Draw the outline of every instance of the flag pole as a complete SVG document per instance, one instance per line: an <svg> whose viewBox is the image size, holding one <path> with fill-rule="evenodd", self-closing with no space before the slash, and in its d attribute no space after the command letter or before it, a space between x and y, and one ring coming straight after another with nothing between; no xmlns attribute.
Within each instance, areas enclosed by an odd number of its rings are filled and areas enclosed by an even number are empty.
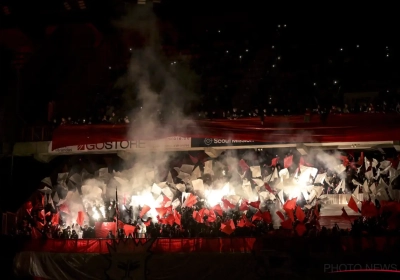
<svg viewBox="0 0 400 280"><path fill-rule="evenodd" d="M118 236L119 231L118 226L118 216L119 212L118 201L118 197L117 188L116 186L116 191L115 195L116 197L115 201L116 205L115 208L116 206L116 239Z"/></svg>

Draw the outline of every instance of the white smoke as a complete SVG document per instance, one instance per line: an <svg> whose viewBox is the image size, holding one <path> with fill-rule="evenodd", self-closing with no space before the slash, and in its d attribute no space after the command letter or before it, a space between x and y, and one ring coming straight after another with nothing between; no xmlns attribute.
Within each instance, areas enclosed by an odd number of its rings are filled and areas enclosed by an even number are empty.
<svg viewBox="0 0 400 280"><path fill-rule="evenodd" d="M136 105L137 109L131 112L131 118L134 120L129 132L129 137L133 139L136 138L159 139L165 135L174 136L177 125L185 127L194 124L184 116L184 106L192 101L194 97L192 83L185 81L181 81L181 77L186 76L188 81L196 79L187 75L192 71L181 71L177 70L183 62L173 63L173 65L163 57L160 50L162 49L158 26L158 20L152 10L151 5L145 5L145 7L140 7L136 6L128 10L126 15L115 24L129 34L134 34L143 41L142 45L132 50L132 54L127 73L118 82L116 85L124 89L124 100L126 104Z"/></svg>
<svg viewBox="0 0 400 280"><path fill-rule="evenodd" d="M179 61L172 63L162 55L161 37L158 26L159 20L154 13L151 5L140 6L136 5L127 9L127 14L114 24L135 41L140 41L141 43L132 47L130 60L127 73L119 79L116 86L124 90L124 103L131 107L130 112L131 123L128 134L129 139L135 139L150 140L157 139L157 149L161 152L152 152L132 154L134 164L127 175L115 174L114 179L109 181L107 194L110 198L117 187L119 196L129 197L130 204L134 209L134 217L137 213L137 208L145 204L153 208L147 216L156 216L154 208L159 206L159 196L151 192L151 187L154 183L159 184L165 179L165 174L159 174L159 166L167 166L170 158L166 152L167 148L161 139L172 136L177 136L177 130L184 131L187 126L194 127L193 122L184 115L184 107L194 99L193 88L195 75L190 75L191 71L182 71L185 67L184 63ZM167 192L172 192L173 188ZM183 76L186 80L182 81Z"/></svg>
<svg viewBox="0 0 400 280"><path fill-rule="evenodd" d="M89 179L84 182L81 188L82 194L82 202L85 209L88 214L96 220L98 220L105 217L105 206L102 195L103 191L105 188L105 183L98 179ZM86 222L88 217L85 218Z"/></svg>

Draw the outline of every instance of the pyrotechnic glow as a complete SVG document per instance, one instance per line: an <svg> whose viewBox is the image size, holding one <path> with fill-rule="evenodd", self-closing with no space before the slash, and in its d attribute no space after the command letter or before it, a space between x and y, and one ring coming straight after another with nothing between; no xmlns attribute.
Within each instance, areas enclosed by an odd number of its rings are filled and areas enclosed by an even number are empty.
<svg viewBox="0 0 400 280"><path fill-rule="evenodd" d="M99 220L100 216L100 214L96 208L97 207L93 207L92 209L93 213L92 216L95 220Z"/></svg>
<svg viewBox="0 0 400 280"><path fill-rule="evenodd" d="M225 184L223 188L217 190L213 189L206 189L205 192L205 198L207 202L210 206L214 206L221 202L221 200L223 197L231 194L230 191L230 187L228 182L227 184Z"/></svg>
<svg viewBox="0 0 400 280"><path fill-rule="evenodd" d="M130 204L133 208L144 207L142 206L146 205L152 208L150 210L147 214L149 216L153 218L154 219L157 215L157 211L154 209L161 206L157 205L156 201L153 196L150 192L143 192L133 196Z"/></svg>
<svg viewBox="0 0 400 280"><path fill-rule="evenodd" d="M105 209L104 205L103 205L99 207L99 209L103 217L105 217Z"/></svg>
<svg viewBox="0 0 400 280"><path fill-rule="evenodd" d="M293 188L293 189L288 192L288 197L289 195L288 199L299 198L300 198L301 191L300 188L296 187Z"/></svg>

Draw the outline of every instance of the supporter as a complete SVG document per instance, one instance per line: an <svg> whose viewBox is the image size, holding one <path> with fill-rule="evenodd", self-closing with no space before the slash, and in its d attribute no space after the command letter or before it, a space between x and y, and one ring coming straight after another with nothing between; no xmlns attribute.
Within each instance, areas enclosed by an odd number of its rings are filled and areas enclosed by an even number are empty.
<svg viewBox="0 0 400 280"><path fill-rule="evenodd" d="M71 239L78 239L79 238L78 235L75 230L72 230L72 232L70 238Z"/></svg>
<svg viewBox="0 0 400 280"><path fill-rule="evenodd" d="M397 213L387 207L387 204L398 199L398 191L391 184L396 165L390 172L383 172L392 163L375 156L379 161L368 158L362 153L357 163L354 155L337 155L337 151L331 154L325 153L323 157L317 157L312 165L301 156L295 164L292 159L290 164L293 168L288 167L285 159L293 156L292 151L284 153L284 160L275 154L267 160L263 158L265 154L254 154L254 160L248 155L239 161L238 166L225 163L226 154L210 161L223 167L214 168L214 174L204 173L207 164L198 164L202 174L195 177L200 178L204 185L210 187L215 182L228 182L232 186L238 183L240 191L245 190L255 195L251 203L246 199L244 194L235 202L224 199L211 205L220 204L220 211L208 205L207 198L194 191L195 187L178 176L179 172L172 174L172 182L164 185L175 193L169 198L165 195L158 195L154 197L160 203L170 203L163 216L162 209L152 208L161 216L138 214L145 208L131 205L127 202L116 199L97 198L103 200L89 203L95 207L85 205L86 211L79 211L87 218L79 221L83 228L74 222L80 219L68 217L69 210L56 205L57 211L53 212L48 203L43 208L44 196L33 195L33 199L22 208L19 214L17 233L23 236L33 236L37 230L49 238L76 239L76 235L83 238L92 238L96 235L94 228L87 225L95 226L97 222L111 222L118 221L118 230L115 234L120 238L126 238L125 225L133 226L134 230L131 236L137 238L152 237L213 237L236 236L259 236L284 232L297 235L315 236L319 234L327 235L328 231L320 226L318 217L324 202L322 196L310 201L307 197L318 188L323 189L323 194L353 194L354 199L360 199L359 193L364 195L363 185L373 186L378 189L384 183L391 187L381 189L378 194L387 196L388 200L380 198L371 191L364 191L368 196L364 202L373 203L373 215L364 215L353 222L351 234L358 235L372 234L377 235L400 230ZM280 185L284 180L285 168L293 185L304 181L306 194L297 195L291 213L282 206L291 200L290 193L284 193ZM285 216L277 223L267 216L274 215L278 208ZM189 206L182 205L186 193L194 196L196 200ZM338 165L329 165L318 163L317 159L329 157L328 162L336 161ZM256 178L249 166L258 167L260 171ZM305 227L305 232L300 234L295 230L299 224ZM335 223L332 234L342 232ZM316 177L306 172L307 168L315 170ZM323 180L315 183L317 175L324 175ZM363 168L369 162L376 162L374 166ZM352 205L353 212L359 212L358 206ZM370 171L374 177L369 179L366 173ZM264 195L268 195L269 199L260 199ZM177 206L172 207L172 202L178 202ZM187 160L193 161L192 157L187 156ZM98 217L93 214L90 209L97 213ZM227 226L232 230L222 230ZM156 185L153 181L148 186ZM175 171L179 167L170 168ZM184 188L177 189L182 184ZM361 214L366 209L361 208ZM257 179L262 182L256 184ZM239 172L240 168L246 171ZM305 175L301 179L303 171ZM313 190L307 190L311 186ZM266 217L261 213L267 213ZM152 216L156 222L152 221Z"/></svg>
<svg viewBox="0 0 400 280"><path fill-rule="evenodd" d="M107 237L105 238L111 239L115 239L115 236L112 231L109 231Z"/></svg>

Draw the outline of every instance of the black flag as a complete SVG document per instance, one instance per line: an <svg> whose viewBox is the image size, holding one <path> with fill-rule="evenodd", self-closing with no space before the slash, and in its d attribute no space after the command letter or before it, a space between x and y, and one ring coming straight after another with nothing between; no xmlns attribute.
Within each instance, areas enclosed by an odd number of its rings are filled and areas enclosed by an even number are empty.
<svg viewBox="0 0 400 280"><path fill-rule="evenodd" d="M116 189L116 195L115 193L116 197L115 199L116 215L116 236L118 236L119 230L118 223L119 225L118 220L119 212L118 199L117 186Z"/></svg>

